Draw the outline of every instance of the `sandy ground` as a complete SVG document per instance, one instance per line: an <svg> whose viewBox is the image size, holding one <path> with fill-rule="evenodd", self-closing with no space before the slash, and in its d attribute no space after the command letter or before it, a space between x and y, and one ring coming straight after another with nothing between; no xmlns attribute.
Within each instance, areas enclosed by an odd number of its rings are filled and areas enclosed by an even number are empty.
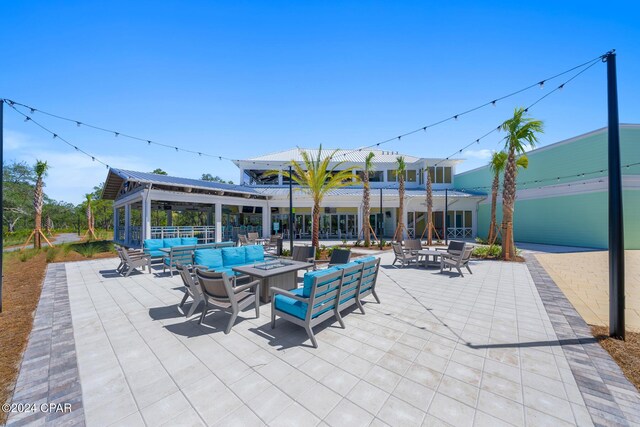
<svg viewBox="0 0 640 427"><path fill-rule="evenodd" d="M604 250L594 252L562 253L540 253L535 255L540 262L588 324L608 326L609 308L608 253ZM625 292L626 308L625 313L627 330L640 332L640 250L634 250L625 252Z"/></svg>

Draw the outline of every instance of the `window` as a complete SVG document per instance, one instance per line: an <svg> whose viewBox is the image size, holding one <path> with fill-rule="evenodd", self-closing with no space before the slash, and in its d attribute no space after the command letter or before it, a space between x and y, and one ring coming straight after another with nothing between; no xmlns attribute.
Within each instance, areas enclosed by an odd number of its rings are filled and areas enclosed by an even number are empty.
<svg viewBox="0 0 640 427"><path fill-rule="evenodd" d="M395 170L387 170L387 182L395 182L397 179L397 171Z"/></svg>
<svg viewBox="0 0 640 427"><path fill-rule="evenodd" d="M383 182L384 180L384 175L382 171L374 171L369 173L369 181L372 182Z"/></svg>
<svg viewBox="0 0 640 427"><path fill-rule="evenodd" d="M432 184L436 184L447 183L447 184L452 183L452 167L428 167L428 171Z"/></svg>
<svg viewBox="0 0 640 427"><path fill-rule="evenodd" d="M417 180L417 175L416 170L407 170L406 176L407 174L406 181L409 182L416 182Z"/></svg>

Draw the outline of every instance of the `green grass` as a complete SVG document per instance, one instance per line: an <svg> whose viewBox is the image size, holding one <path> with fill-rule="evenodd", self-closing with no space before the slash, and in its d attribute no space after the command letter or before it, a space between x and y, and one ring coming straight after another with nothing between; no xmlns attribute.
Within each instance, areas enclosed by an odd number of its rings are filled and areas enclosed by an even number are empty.
<svg viewBox="0 0 640 427"><path fill-rule="evenodd" d="M111 241L103 240L95 240L97 241L92 241L77 243L73 243L69 244L70 249L88 258L92 258L95 254L105 252L113 252L114 250L113 244Z"/></svg>

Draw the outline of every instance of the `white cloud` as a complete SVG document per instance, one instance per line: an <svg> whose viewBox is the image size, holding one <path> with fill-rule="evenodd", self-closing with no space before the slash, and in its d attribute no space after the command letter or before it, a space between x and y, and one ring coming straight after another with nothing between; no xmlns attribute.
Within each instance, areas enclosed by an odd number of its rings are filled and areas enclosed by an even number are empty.
<svg viewBox="0 0 640 427"><path fill-rule="evenodd" d="M468 150L464 152L464 155L468 158L472 158L482 160L486 160L490 159L493 152L492 150L486 149L482 149L478 150Z"/></svg>
<svg viewBox="0 0 640 427"><path fill-rule="evenodd" d="M4 150L8 152L13 151L19 150L27 146L32 145L32 143L29 136L23 133L11 130L5 130L4 135Z"/></svg>
<svg viewBox="0 0 640 427"><path fill-rule="evenodd" d="M93 187L104 181L108 171L106 167L98 162L94 162L84 154L73 151L69 153L37 149L36 147L30 150L22 150L17 160L23 160L30 164L38 159L47 161L50 167L45 182L45 191L48 196L56 200L62 200L66 202L77 203L82 202L86 193L93 191ZM154 169L149 165L131 158L116 156L101 155L99 159L106 163L123 169L144 170Z"/></svg>

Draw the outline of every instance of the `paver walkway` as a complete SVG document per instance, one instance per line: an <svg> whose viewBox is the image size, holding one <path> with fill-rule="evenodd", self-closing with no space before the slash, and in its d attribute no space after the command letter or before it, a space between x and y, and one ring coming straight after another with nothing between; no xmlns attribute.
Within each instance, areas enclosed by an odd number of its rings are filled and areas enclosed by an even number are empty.
<svg viewBox="0 0 640 427"><path fill-rule="evenodd" d="M208 327L198 326L196 319L185 320L175 308L181 297L180 278L156 278L147 274L124 279L113 274L115 259L66 264L85 414L88 425L126 424L130 425L191 424L250 425L317 424L323 421L330 425L416 425L446 422L457 425L591 424L590 417L561 347L554 345L555 333L525 264L490 262L474 263L474 274L459 278L424 270L383 268L378 282L382 304L368 303L366 316L353 312L345 316L346 330L329 324L317 330L319 349L310 348L303 329L279 320L275 331L269 328L269 306L262 306L260 319L252 319L249 311L228 336L221 333L228 317L217 313L207 318ZM386 254L382 264L389 264L392 258Z"/></svg>
<svg viewBox="0 0 640 427"><path fill-rule="evenodd" d="M49 283L56 283L56 300L64 312L61 271L65 268L76 352L53 352L65 356L65 367L78 367L63 377L72 385L78 377L82 396L69 416L70 423L94 426L119 425L296 425L366 426L473 425L594 425L633 424L639 395L611 369L611 360L603 350L582 343L584 332L565 316L575 316L575 311L558 302L557 287L535 266L534 271L538 286L524 263L472 262L473 274L463 278L422 269L389 267L393 255L384 253L378 285L381 304L365 303L366 315L355 311L345 315L346 330L328 321L316 328L319 349L311 348L303 329L279 319L276 330L269 328L270 306L262 305L260 318L255 320L251 309L244 313L228 336L223 333L229 315L213 312L200 327L196 318L186 319L177 310L182 285L179 276L138 274L125 279L114 272L118 260L110 259L50 266ZM42 329L36 344L49 334L53 347L59 335L67 348L71 325L53 321L46 331ZM46 355L34 352L22 362L27 380L33 380L24 367ZM49 376L48 393L40 391L43 401L53 400L56 389ZM21 386L22 399L33 391ZM552 303L546 307L539 294Z"/></svg>
<svg viewBox="0 0 640 427"><path fill-rule="evenodd" d="M608 255L606 251L554 254L535 254L538 260L587 323L595 325L608 325L609 311L609 294ZM625 316L626 325L629 330L640 332L640 251L627 250L625 254L625 301L626 305Z"/></svg>

